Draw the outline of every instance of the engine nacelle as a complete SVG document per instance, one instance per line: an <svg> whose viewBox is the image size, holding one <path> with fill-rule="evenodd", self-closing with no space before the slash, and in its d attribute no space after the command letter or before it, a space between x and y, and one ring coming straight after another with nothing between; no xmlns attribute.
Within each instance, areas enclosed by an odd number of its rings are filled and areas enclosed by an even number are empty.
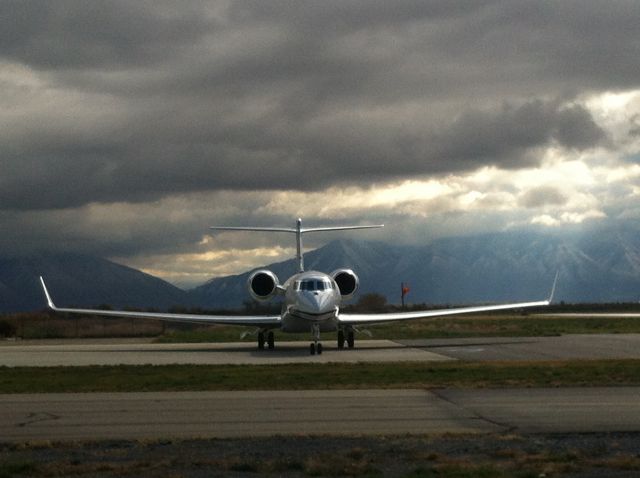
<svg viewBox="0 0 640 478"><path fill-rule="evenodd" d="M337 284L341 294L342 298L346 300L351 298L355 293L359 286L359 281L358 277L352 270L348 269L338 269L331 273L331 276Z"/></svg>
<svg viewBox="0 0 640 478"><path fill-rule="evenodd" d="M266 270L259 270L252 273L249 277L247 282L249 291L252 297L257 300L262 301L269 300L278 293L279 282L277 277L273 272Z"/></svg>

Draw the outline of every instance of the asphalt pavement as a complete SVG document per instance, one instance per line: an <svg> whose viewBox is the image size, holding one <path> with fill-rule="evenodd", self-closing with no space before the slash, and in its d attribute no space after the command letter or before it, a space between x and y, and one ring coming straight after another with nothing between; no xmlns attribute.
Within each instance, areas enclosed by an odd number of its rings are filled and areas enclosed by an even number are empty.
<svg viewBox="0 0 640 478"><path fill-rule="evenodd" d="M302 391L180 392L0 395L0 441L196 438L289 435L375 435L516 432L541 432L550 433L640 431L640 387L584 388L487 389L475 390L448 389L436 390L324 390Z"/></svg>
<svg viewBox="0 0 640 478"><path fill-rule="evenodd" d="M338 350L334 343L325 342L323 355L310 356L307 342L277 342L275 350L258 350L254 342L177 344L164 344L127 340L114 341L68 340L49 342L0 342L0 366L59 366L169 364L256 364L355 362L425 362L458 360L473 361L525 361L581 359L640 359L640 334L584 334L543 337L504 337L414 340L395 341L387 340L358 340L354 349Z"/></svg>

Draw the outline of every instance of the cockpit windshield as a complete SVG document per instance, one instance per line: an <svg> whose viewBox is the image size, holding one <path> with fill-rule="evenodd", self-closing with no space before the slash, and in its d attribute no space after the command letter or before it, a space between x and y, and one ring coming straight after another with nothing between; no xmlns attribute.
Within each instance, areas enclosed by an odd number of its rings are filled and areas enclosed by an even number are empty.
<svg viewBox="0 0 640 478"><path fill-rule="evenodd" d="M307 279L296 282L296 290L309 291L316 291L329 290L333 288L332 282L328 280L324 279Z"/></svg>

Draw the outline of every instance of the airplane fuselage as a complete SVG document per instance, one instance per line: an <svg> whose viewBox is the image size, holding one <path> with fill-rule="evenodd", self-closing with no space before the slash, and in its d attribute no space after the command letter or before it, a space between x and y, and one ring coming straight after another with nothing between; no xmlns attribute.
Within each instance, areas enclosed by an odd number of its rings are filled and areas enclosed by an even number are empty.
<svg viewBox="0 0 640 478"><path fill-rule="evenodd" d="M342 299L338 285L332 277L327 274L316 271L305 271L297 274L288 279L283 285L285 289L281 328L285 332L307 332L315 326L322 332L335 331L338 327L337 318Z"/></svg>

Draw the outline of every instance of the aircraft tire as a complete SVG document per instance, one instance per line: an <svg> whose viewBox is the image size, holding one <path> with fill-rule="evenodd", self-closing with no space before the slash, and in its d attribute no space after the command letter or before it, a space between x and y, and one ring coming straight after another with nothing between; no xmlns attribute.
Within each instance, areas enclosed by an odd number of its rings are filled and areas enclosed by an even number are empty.
<svg viewBox="0 0 640 478"><path fill-rule="evenodd" d="M322 345L321 343L318 343L316 347L317 351L317 354L320 355L321 355L323 350Z"/></svg>
<svg viewBox="0 0 640 478"><path fill-rule="evenodd" d="M310 345L310 355L315 355L316 351L315 345L316 344L312 343Z"/></svg>
<svg viewBox="0 0 640 478"><path fill-rule="evenodd" d="M337 343L338 349L342 349L344 348L345 340L344 330L339 330L338 333Z"/></svg>
<svg viewBox="0 0 640 478"><path fill-rule="evenodd" d="M348 331L347 338L347 343L349 348L354 348L355 342L354 333L351 329L351 331Z"/></svg>
<svg viewBox="0 0 640 478"><path fill-rule="evenodd" d="M270 332L268 332L267 338L268 348L271 350L273 350L275 346L274 334L271 330Z"/></svg>
<svg viewBox="0 0 640 478"><path fill-rule="evenodd" d="M258 335L258 348L259 350L263 350L264 349L265 341L264 333L263 332L259 332Z"/></svg>

